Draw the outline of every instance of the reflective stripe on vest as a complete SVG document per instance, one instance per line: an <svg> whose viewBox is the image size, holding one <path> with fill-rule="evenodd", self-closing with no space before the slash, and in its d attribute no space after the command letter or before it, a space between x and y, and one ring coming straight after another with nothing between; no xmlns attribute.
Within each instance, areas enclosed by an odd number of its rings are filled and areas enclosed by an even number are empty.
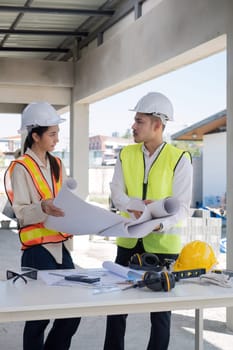
<svg viewBox="0 0 233 350"><path fill-rule="evenodd" d="M179 161L183 154L190 158L189 154L169 144L165 143L156 159L152 165L148 175L148 182L145 187L144 180L144 173L145 169L144 160L142 149L142 144L135 144L124 147L121 152L120 156L126 189L127 196L145 199L158 200L171 196L172 196L172 190L174 171ZM181 222L165 232L161 233L158 232L149 234L142 239L144 248L146 252L162 254L176 254L180 252L181 246L180 228ZM119 237L117 240L117 245L127 248L133 248L137 243L137 238L123 238ZM123 216L127 216L127 213L122 213Z"/></svg>
<svg viewBox="0 0 233 350"><path fill-rule="evenodd" d="M13 193L10 179L12 175L14 168L17 163L25 167L25 168L29 174L38 193L42 200L43 199L54 198L58 192L61 187L62 181L62 173L61 162L59 158L55 158L58 163L60 171L59 177L59 181L57 183L53 175L52 177L53 193L44 176L35 160L28 155L24 155L16 160L12 161L5 174L5 178L4 179L6 192L11 203L13 202ZM24 227L19 230L20 239L23 245L22 249L36 245L40 244L61 242L66 240L70 237L72 237L72 235L51 230L44 227L43 223L36 223L38 224L29 225Z"/></svg>
<svg viewBox="0 0 233 350"><path fill-rule="evenodd" d="M43 224L39 223L40 224L30 225L25 227L21 229L20 230L20 239L23 245L23 249L25 249L32 246L40 244L52 243L56 243L61 242L66 240L70 237L72 237L72 235L67 234L59 232L49 229L45 228Z"/></svg>

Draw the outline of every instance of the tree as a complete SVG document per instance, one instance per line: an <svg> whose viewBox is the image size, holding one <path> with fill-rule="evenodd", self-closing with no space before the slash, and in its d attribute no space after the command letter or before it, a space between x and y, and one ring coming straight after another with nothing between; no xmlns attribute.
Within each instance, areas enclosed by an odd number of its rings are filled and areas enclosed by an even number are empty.
<svg viewBox="0 0 233 350"><path fill-rule="evenodd" d="M192 141L188 140L186 141L172 141L172 143L173 145L178 147L179 148L189 152L192 156L193 157L200 157L202 153L202 149L203 145L202 141Z"/></svg>

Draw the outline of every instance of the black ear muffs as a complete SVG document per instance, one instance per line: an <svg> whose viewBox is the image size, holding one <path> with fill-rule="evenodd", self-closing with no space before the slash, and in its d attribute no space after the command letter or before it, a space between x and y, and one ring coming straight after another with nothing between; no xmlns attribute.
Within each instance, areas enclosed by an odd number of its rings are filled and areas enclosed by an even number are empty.
<svg viewBox="0 0 233 350"><path fill-rule="evenodd" d="M162 273L152 271L148 271L144 273L143 280L142 282L145 286L154 291L169 291L173 288L175 287L175 275L169 272L160 272Z"/></svg>
<svg viewBox="0 0 233 350"><path fill-rule="evenodd" d="M137 254L139 253L135 254L130 258L129 267L133 269L149 271L156 271L158 272L162 270L162 267L159 259L157 255L155 254L149 253Z"/></svg>

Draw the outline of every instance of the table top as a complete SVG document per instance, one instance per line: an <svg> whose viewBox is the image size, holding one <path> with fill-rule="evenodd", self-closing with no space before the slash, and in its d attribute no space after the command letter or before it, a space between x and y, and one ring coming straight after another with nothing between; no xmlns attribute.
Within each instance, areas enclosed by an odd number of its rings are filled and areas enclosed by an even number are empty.
<svg viewBox="0 0 233 350"><path fill-rule="evenodd" d="M194 283L188 280L184 280L176 283L175 288L168 292L155 292L146 288L135 288L124 291L120 290L115 290L111 292L95 293L93 287L78 284L74 286L55 286L47 285L40 279L35 281L31 279L26 285L21 279L13 284L12 280L4 281L0 281L0 322L20 321L27 320L59 318L82 316L91 316L126 313L140 313L155 311L160 311L184 309L195 309L217 307L224 307L233 306L233 288L225 288L211 284L206 285Z"/></svg>

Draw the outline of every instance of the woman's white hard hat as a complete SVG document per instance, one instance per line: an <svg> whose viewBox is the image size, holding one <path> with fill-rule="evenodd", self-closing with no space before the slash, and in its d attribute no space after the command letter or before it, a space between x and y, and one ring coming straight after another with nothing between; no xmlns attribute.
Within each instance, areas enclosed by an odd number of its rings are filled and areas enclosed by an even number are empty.
<svg viewBox="0 0 233 350"><path fill-rule="evenodd" d="M53 106L52 106L47 102L32 102L23 110L21 120L21 128L17 131L20 133L31 130L33 128L39 126L50 126L57 125L65 121L65 119L61 118Z"/></svg>
<svg viewBox="0 0 233 350"><path fill-rule="evenodd" d="M150 114L154 116L160 117L162 121L165 124L167 120L172 121L173 121L173 107L171 101L164 95L160 93L156 92L150 92L141 98L133 109L129 109L132 111L138 112L139 113Z"/></svg>

